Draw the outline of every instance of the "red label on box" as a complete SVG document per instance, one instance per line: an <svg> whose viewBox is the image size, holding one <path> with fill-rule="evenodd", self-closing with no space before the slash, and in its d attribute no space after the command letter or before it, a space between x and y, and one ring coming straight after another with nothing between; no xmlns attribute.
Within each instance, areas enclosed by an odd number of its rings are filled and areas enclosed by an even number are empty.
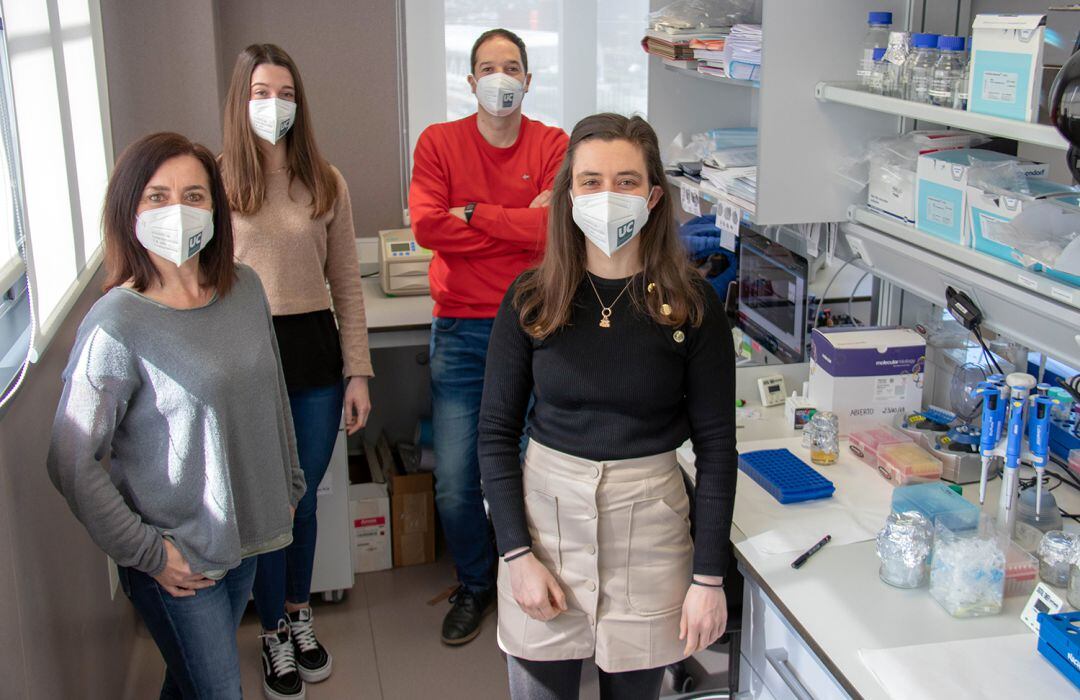
<svg viewBox="0 0 1080 700"><path fill-rule="evenodd" d="M381 526L386 524L386 519L383 515L378 517L358 519L354 520L354 527L360 527Z"/></svg>

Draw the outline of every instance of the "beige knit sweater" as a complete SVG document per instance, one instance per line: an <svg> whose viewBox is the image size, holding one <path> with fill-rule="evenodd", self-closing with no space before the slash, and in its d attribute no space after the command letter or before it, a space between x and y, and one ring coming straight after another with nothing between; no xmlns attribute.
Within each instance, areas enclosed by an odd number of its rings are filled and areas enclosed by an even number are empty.
<svg viewBox="0 0 1080 700"><path fill-rule="evenodd" d="M267 174L267 192L261 209L253 215L232 214L236 259L256 270L265 289L273 315L291 315L333 308L341 335L345 376L373 376L368 340L365 310L350 199L346 182L339 171L332 167L338 186L338 198L332 210L318 219L311 219L311 195L298 179L289 184L289 176L286 170Z"/></svg>

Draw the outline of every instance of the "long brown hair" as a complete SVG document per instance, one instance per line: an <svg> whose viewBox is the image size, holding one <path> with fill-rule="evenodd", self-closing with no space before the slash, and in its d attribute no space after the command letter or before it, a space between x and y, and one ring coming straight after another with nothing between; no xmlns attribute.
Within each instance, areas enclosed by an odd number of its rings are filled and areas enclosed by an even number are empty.
<svg viewBox="0 0 1080 700"><path fill-rule="evenodd" d="M245 215L257 213L263 204L266 187L263 158L249 121L248 104L250 100L252 73L258 65L267 64L285 67L291 73L295 90L296 114L294 123L286 135L289 180L299 179L312 196L312 219L319 218L332 209L338 195L336 178L329 164L321 155L315 142L304 88L296 64L284 50L274 44L253 44L244 49L238 57L232 75L225 106L222 169L232 210Z"/></svg>
<svg viewBox="0 0 1080 700"><path fill-rule="evenodd" d="M135 290L143 292L154 282L161 282L160 274L151 259L149 253L137 239L135 229L137 210L147 184L163 163L175 157L186 155L194 156L204 167L208 175L210 195L212 199L214 235L199 255L199 266L203 284L213 287L221 297L228 293L236 277L231 217L228 201L216 159L210 150L177 133L163 132L148 135L129 145L122 153L116 163L107 188L102 217L107 275L104 291L131 281Z"/></svg>
<svg viewBox="0 0 1080 700"><path fill-rule="evenodd" d="M684 247L678 238L669 188L665 177L656 134L650 125L641 118L602 112L585 118L574 127L563 163L554 181L549 216L546 252L540 265L524 275L517 285L514 300L523 327L533 338L544 339L569 323L574 297L586 274L586 239L573 221L571 193L574 159L579 144L594 139L606 141L624 140L636 146L643 153L650 188L657 185L663 192L639 235L639 247L643 270L639 283L631 286L631 299L656 322L664 326L700 325L704 315L704 300ZM664 303L671 307L669 315L661 312ZM649 283L655 283L654 292L648 292Z"/></svg>

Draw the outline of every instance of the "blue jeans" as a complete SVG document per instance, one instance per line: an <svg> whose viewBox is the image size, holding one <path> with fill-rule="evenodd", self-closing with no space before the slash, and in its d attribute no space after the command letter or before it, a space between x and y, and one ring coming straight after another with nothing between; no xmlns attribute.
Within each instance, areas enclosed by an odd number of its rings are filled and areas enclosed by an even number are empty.
<svg viewBox="0 0 1080 700"><path fill-rule="evenodd" d="M199 590L191 597L174 597L163 589L153 578L141 571L119 567L119 578L124 591L149 630L166 663L167 671L160 697L164 699L232 699L241 697L241 681L237 643L237 631L251 591L256 568L255 557L248 557L212 587Z"/></svg>
<svg viewBox="0 0 1080 700"><path fill-rule="evenodd" d="M436 458L435 481L435 500L445 535L456 566L459 583L469 590L479 592L489 590L494 586L493 568L496 555L484 506L477 452L478 419L482 395L486 356L493 319L457 319L433 318L430 349L434 452Z"/></svg>
<svg viewBox="0 0 1080 700"><path fill-rule="evenodd" d="M317 490L327 470L341 422L345 386L339 383L334 385L294 391L289 394L300 464L305 476L307 490L297 505L293 525L293 541L287 548L259 556L253 594L259 618L264 630L274 630L285 616L285 602L300 604L309 602L317 536Z"/></svg>

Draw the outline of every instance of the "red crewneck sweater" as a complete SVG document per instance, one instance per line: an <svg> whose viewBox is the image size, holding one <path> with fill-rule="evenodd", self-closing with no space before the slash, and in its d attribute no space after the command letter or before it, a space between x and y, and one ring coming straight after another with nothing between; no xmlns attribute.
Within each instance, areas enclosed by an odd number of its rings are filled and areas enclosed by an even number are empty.
<svg viewBox="0 0 1080 700"><path fill-rule="evenodd" d="M475 114L460 120L432 125L423 131L417 143L409 197L411 226L418 244L435 252L429 274L436 316L454 318L493 318L512 280L541 258L546 240L547 208L528 208L541 191L550 189L569 143L566 133L522 116L518 140L508 148L495 148L481 136ZM469 224L449 213L449 209L477 203Z"/></svg>

